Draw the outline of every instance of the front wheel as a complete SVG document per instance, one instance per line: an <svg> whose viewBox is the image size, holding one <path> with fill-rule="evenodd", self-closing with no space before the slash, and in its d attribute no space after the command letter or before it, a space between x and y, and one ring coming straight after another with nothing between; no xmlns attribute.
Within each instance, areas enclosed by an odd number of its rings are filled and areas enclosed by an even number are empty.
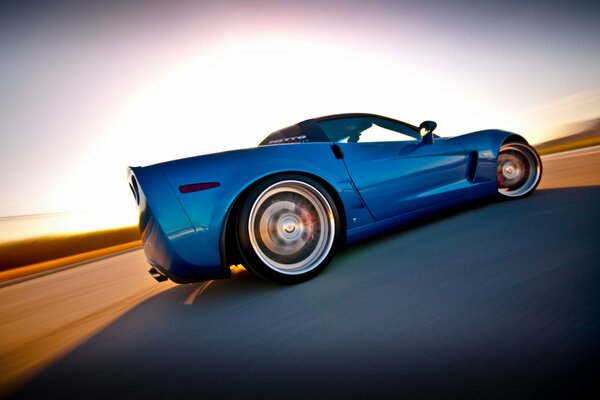
<svg viewBox="0 0 600 400"><path fill-rule="evenodd" d="M540 182L542 171L542 165L541 160L534 148L527 144L523 143L507 143L500 148L497 164L497 183L499 195L509 198L518 198L526 196L532 193Z"/></svg>
<svg viewBox="0 0 600 400"><path fill-rule="evenodd" d="M334 201L323 187L311 179L301 176L291 175L284 177L272 178L262 182L251 191L240 213L238 234L241 251L248 267L261 277L274 282L288 284L300 283L313 277L323 270L333 255L340 229L339 215Z"/></svg>

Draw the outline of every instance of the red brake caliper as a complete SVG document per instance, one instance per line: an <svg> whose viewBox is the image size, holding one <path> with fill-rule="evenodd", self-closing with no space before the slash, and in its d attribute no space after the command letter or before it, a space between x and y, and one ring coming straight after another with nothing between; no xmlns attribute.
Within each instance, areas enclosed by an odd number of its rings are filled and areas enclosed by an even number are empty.
<svg viewBox="0 0 600 400"><path fill-rule="evenodd" d="M312 217L310 213L302 203L301 205L297 206L300 211L300 215L301 215L308 241L312 241L314 232L313 221Z"/></svg>
<svg viewBox="0 0 600 400"><path fill-rule="evenodd" d="M504 184L504 181L502 171L502 167L500 164L497 168L497 184L499 188L502 188Z"/></svg>

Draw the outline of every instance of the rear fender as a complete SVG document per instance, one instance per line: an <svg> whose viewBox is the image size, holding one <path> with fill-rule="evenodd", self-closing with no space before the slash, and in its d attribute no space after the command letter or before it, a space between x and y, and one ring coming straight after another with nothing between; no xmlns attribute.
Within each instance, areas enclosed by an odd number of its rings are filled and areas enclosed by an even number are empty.
<svg viewBox="0 0 600 400"><path fill-rule="evenodd" d="M158 165L167 177L195 230L203 233L202 237L203 247L207 251L202 255L213 260L215 253L223 259L222 239L226 220L232 207L252 185L266 177L281 173L296 173L318 177L332 187L343 206L342 211L349 226L355 227L370 223L373 219L355 190L342 160L336 159L330 143L296 144L264 146L180 160ZM189 193L181 193L178 188L183 185L203 182L218 182L220 185L210 189Z"/></svg>
<svg viewBox="0 0 600 400"><path fill-rule="evenodd" d="M138 204L139 224L146 257L150 263L178 283L209 278L226 276L228 271L222 269L218 254L212 258L204 258L198 253L197 248L199 244L196 231L181 204L175 192L159 167L155 166L130 168L129 177ZM195 270L190 270L189 265L202 266Z"/></svg>

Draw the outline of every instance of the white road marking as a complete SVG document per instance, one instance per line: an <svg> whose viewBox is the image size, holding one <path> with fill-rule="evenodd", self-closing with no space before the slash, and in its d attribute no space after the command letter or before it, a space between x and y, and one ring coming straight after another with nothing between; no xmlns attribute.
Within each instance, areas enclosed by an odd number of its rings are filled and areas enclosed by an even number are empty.
<svg viewBox="0 0 600 400"><path fill-rule="evenodd" d="M184 302L185 305L193 305L194 302L197 297L202 294L202 292L213 282L212 280L204 283L197 287L187 298Z"/></svg>

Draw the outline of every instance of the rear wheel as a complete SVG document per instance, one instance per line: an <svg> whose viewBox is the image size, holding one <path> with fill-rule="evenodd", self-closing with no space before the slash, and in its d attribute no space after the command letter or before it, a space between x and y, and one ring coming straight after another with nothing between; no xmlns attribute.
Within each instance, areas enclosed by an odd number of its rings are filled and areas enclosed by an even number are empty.
<svg viewBox="0 0 600 400"><path fill-rule="evenodd" d="M510 198L518 198L526 196L532 193L538 185L541 178L542 170L541 159L533 147L524 143L507 143L501 147L498 157L497 166L497 178L498 192L503 196Z"/></svg>
<svg viewBox="0 0 600 400"><path fill-rule="evenodd" d="M333 256L340 228L339 216L334 202L325 189L313 180L302 176L290 175L289 176L272 178L262 182L250 193L240 213L238 232L241 251L248 267L262 278L279 283L289 284L300 283L313 277L322 271Z"/></svg>

